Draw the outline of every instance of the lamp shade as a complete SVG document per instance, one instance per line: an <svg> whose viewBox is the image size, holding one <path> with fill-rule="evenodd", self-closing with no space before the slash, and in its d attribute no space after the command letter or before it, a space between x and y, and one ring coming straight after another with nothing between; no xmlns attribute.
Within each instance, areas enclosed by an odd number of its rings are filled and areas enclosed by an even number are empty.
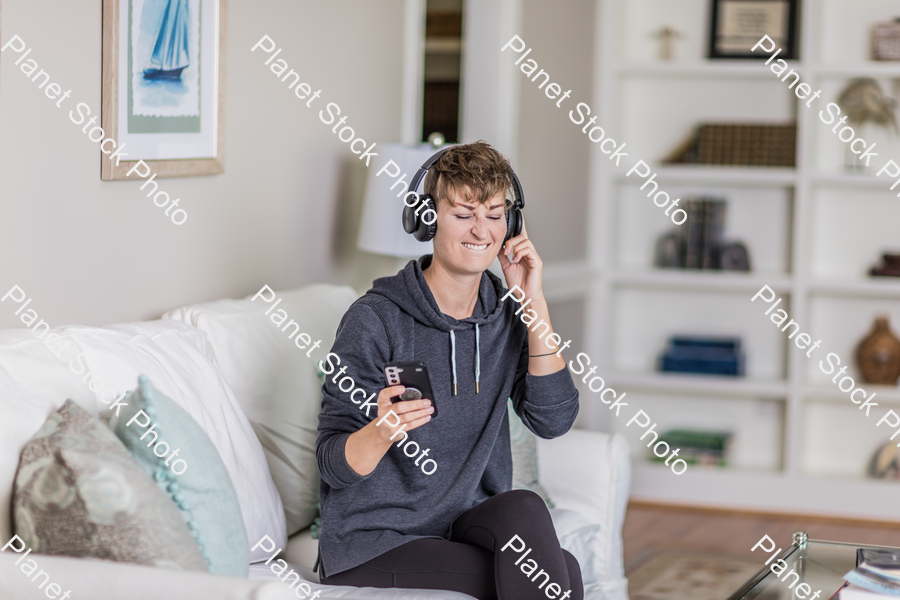
<svg viewBox="0 0 900 600"><path fill-rule="evenodd" d="M432 242L418 242L411 234L407 234L402 227L401 216L407 191L404 184L408 185L422 164L437 151L433 146L426 144L412 146L397 144L378 144L382 156L398 165L400 174L395 177L388 176L394 172L393 166L379 176L376 175L381 168L373 166L368 170L365 196L357 244L359 249L374 253L400 257L417 257L432 252ZM405 172L403 183L398 183ZM422 194L422 184L418 191Z"/></svg>

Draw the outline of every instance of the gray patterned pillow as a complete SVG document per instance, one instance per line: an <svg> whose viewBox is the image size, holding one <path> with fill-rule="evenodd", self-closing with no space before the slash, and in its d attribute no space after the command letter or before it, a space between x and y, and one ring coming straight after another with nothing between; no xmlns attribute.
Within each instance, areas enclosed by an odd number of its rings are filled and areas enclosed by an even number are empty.
<svg viewBox="0 0 900 600"><path fill-rule="evenodd" d="M14 531L36 553L95 558L177 569L208 571L206 563L177 509L136 462L112 432L73 401L67 400L59 410L52 414L23 449L16 477L13 502Z"/></svg>
<svg viewBox="0 0 900 600"><path fill-rule="evenodd" d="M512 460L513 464L512 489L528 489L538 494L549 508L555 507L547 492L539 482L539 474L537 458L537 437L524 424L516 413L510 399L508 406Z"/></svg>

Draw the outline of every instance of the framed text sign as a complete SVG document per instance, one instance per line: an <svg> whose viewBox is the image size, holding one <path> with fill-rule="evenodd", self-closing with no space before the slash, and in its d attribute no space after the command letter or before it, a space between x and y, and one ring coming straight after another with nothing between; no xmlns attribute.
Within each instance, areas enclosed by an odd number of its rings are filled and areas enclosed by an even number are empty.
<svg viewBox="0 0 900 600"><path fill-rule="evenodd" d="M220 173L224 171L224 89L226 25L226 0L103 0L103 63L102 126L128 157L117 164L103 156L101 177L105 180L130 178L126 174L138 160L143 160L159 177L188 176Z"/></svg>
<svg viewBox="0 0 900 600"><path fill-rule="evenodd" d="M711 31L709 43L709 59L722 59L767 58L760 53L752 54L751 49L763 36L768 35L784 51L781 56L788 60L797 58L797 38L799 11L799 0L712 0L711 21Z"/></svg>

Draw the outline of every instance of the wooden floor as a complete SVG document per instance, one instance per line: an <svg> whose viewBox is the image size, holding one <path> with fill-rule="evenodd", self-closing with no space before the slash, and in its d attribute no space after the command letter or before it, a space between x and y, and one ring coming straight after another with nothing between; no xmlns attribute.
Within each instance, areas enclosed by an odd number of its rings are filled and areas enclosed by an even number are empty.
<svg viewBox="0 0 900 600"><path fill-rule="evenodd" d="M800 530L806 531L810 538L874 545L900 546L900 523L881 523L877 522L752 513L679 507L631 502L627 508L623 534L626 572L635 566L653 550L676 549L702 551L726 554L734 557L753 558L750 548L767 533L781 547L790 544L792 532Z"/></svg>

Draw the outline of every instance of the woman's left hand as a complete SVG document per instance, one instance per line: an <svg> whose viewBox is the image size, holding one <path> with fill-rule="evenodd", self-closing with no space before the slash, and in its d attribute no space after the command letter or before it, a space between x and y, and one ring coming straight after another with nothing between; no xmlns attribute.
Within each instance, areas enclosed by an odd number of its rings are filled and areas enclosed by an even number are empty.
<svg viewBox="0 0 900 600"><path fill-rule="evenodd" d="M526 297L536 301L543 298L542 285L542 262L532 242L527 236L527 232L523 221L522 233L508 240L498 257L509 289L516 285L524 292Z"/></svg>

